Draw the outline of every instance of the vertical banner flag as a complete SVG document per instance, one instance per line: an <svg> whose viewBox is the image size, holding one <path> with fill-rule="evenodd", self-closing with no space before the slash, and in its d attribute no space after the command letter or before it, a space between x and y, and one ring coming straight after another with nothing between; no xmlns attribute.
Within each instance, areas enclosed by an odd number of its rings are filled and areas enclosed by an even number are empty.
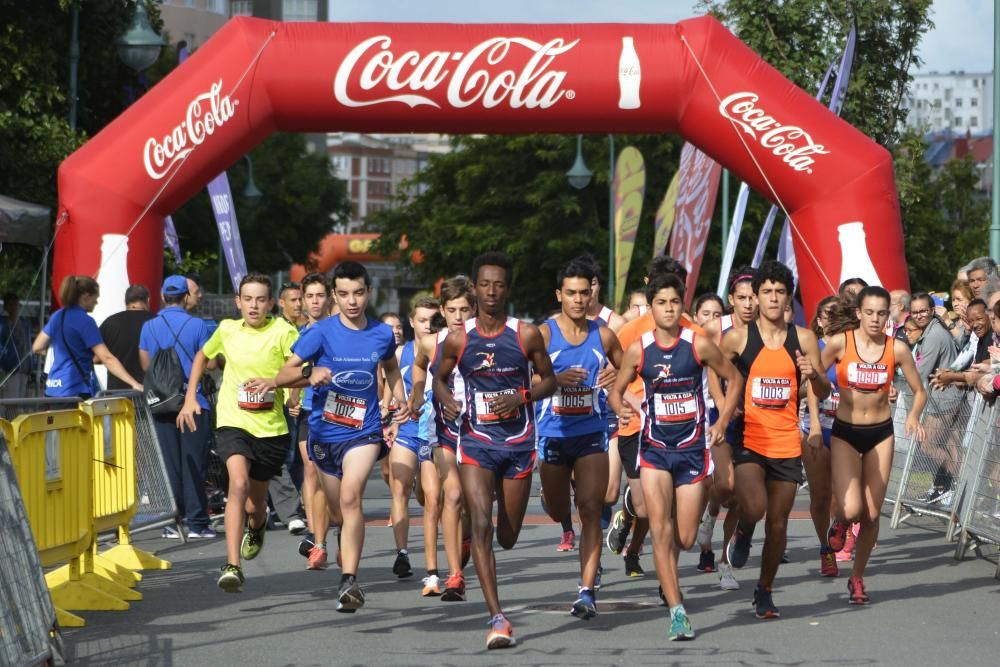
<svg viewBox="0 0 1000 667"><path fill-rule="evenodd" d="M240 282L247 273L247 269L229 182L226 172L222 173L207 184L207 188L218 227L222 249L226 260L233 287L234 292L238 291Z"/></svg>
<svg viewBox="0 0 1000 667"><path fill-rule="evenodd" d="M669 240L674 221L679 181L679 170L671 180L661 204L656 213L654 220L654 240L652 256L656 257L664 254Z"/></svg>
<svg viewBox="0 0 1000 667"><path fill-rule="evenodd" d="M615 278L615 291L613 304L616 310L621 306L627 285L627 280L643 203L646 177L643 159L638 149L630 146L622 150L616 162L614 180Z"/></svg>
<svg viewBox="0 0 1000 667"><path fill-rule="evenodd" d="M171 216L166 216L164 220L164 247L171 250L175 258L175 262L179 265L183 259L181 249L177 232Z"/></svg>
<svg viewBox="0 0 1000 667"><path fill-rule="evenodd" d="M777 214L778 210L778 206L772 206L765 220L760 234L751 264L753 268L759 267L763 260Z"/></svg>
<svg viewBox="0 0 1000 667"><path fill-rule="evenodd" d="M750 186L744 181L740 188L730 228L721 268L716 294L723 296L727 293L727 282L733 263L749 196Z"/></svg>
<svg viewBox="0 0 1000 667"><path fill-rule="evenodd" d="M670 246L670 254L688 269L685 306L690 305L699 273L713 213L722 170L721 166L689 143L685 143L681 154L674 229Z"/></svg>

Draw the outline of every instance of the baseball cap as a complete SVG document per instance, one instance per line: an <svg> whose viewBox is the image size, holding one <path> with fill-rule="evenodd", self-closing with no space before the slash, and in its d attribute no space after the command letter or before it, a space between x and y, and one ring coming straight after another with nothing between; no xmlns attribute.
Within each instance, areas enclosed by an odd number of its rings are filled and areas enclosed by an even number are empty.
<svg viewBox="0 0 1000 667"><path fill-rule="evenodd" d="M187 279L181 275L171 275L165 279L162 288L161 293L165 295L179 295L188 293Z"/></svg>

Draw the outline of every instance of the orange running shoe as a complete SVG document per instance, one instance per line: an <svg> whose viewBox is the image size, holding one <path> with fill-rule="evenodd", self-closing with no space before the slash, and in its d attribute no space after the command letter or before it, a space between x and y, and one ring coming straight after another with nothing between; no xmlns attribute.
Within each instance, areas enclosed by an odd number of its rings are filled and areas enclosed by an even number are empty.
<svg viewBox="0 0 1000 667"><path fill-rule="evenodd" d="M513 636L513 629L510 623L502 613L493 616L489 623L490 629L487 636L486 645L487 649L496 649L512 647L516 645L516 641Z"/></svg>

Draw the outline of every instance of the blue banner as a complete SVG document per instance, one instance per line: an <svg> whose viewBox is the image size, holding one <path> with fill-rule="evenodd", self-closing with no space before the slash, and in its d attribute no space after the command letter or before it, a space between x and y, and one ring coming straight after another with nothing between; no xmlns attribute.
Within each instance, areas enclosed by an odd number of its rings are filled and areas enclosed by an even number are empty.
<svg viewBox="0 0 1000 667"><path fill-rule="evenodd" d="M213 211L218 227L223 254L227 264L233 287L234 293L238 291L240 282L247 273L247 268L232 196L227 174L223 172L209 183L207 187Z"/></svg>

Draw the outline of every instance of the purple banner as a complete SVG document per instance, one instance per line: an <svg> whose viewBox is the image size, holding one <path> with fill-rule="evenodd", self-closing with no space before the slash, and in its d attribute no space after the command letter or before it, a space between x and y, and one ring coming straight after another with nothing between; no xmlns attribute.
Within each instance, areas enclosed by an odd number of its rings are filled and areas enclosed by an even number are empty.
<svg viewBox="0 0 1000 667"><path fill-rule="evenodd" d="M181 249L177 232L171 216L166 216L164 220L164 247L171 250L174 255L176 263L180 265L183 259Z"/></svg>
<svg viewBox="0 0 1000 667"><path fill-rule="evenodd" d="M233 286L234 293L238 290L240 282L247 273L247 268L232 196L227 174L224 172L208 183L207 187L219 232L221 245L226 261Z"/></svg>

